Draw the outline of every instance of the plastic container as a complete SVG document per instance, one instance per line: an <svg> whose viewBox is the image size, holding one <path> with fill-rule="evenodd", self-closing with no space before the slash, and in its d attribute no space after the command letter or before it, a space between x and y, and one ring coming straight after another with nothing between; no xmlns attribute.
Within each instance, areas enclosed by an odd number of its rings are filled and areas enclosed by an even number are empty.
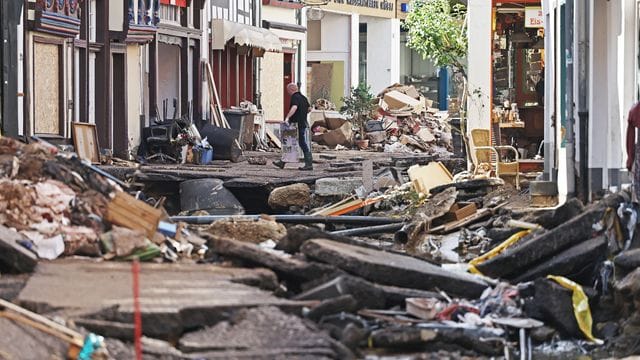
<svg viewBox="0 0 640 360"><path fill-rule="evenodd" d="M201 149L200 151L200 155L199 164L204 165L206 165L212 162L213 158L213 149Z"/></svg>

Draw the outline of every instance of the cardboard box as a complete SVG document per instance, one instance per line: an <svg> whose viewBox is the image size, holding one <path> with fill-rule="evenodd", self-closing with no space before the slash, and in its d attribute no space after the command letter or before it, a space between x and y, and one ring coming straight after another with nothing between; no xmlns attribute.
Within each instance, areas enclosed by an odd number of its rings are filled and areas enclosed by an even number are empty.
<svg viewBox="0 0 640 360"><path fill-rule="evenodd" d="M347 120L343 115L336 111L325 111L324 113L324 117L326 125L326 127L330 130L334 130L338 129L343 126L343 124L348 121Z"/></svg>
<svg viewBox="0 0 640 360"><path fill-rule="evenodd" d="M440 162L432 162L425 166L414 165L409 168L408 174L415 190L420 193L429 194L430 189L434 188L434 187L451 183L453 179L452 175L444 165Z"/></svg>
<svg viewBox="0 0 640 360"><path fill-rule="evenodd" d="M420 101L402 93L396 90L389 92L384 95L384 102L388 107L389 109L394 110L404 109L402 108L409 107L414 108L420 105Z"/></svg>
<svg viewBox="0 0 640 360"><path fill-rule="evenodd" d="M326 145L330 147L334 147L338 145L342 145L348 147L350 147L352 143L352 125L350 122L346 122L339 128L334 130L330 130L326 133L322 135L322 140Z"/></svg>

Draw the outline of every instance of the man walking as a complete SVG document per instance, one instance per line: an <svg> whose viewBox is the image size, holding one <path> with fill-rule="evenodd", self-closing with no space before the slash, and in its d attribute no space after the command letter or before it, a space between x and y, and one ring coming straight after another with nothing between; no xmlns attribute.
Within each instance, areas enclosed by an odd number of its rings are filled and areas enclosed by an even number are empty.
<svg viewBox="0 0 640 360"><path fill-rule="evenodd" d="M307 115L310 110L310 105L308 99L300 93L298 86L294 83L287 84L287 92L291 97L290 108L285 118L285 122L289 122L291 124L297 124L299 145L303 152L305 165L298 170L313 170L313 160L311 152L310 143L308 137L308 128ZM272 163L280 168L284 168L285 164L282 160L279 160Z"/></svg>

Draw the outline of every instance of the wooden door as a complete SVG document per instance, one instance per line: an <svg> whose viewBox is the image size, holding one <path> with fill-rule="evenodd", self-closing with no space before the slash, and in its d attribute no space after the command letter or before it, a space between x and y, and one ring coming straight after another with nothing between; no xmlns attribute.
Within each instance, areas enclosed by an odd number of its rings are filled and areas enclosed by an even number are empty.
<svg viewBox="0 0 640 360"><path fill-rule="evenodd" d="M124 53L112 53L112 112L113 154L126 160L128 157L128 149L129 145L128 132L127 112L126 91L126 59Z"/></svg>
<svg viewBox="0 0 640 360"><path fill-rule="evenodd" d="M295 81L294 71L293 54L285 53L283 61L283 79L284 105L283 109L284 111L283 118L288 113L290 106L290 97L287 92L287 85Z"/></svg>

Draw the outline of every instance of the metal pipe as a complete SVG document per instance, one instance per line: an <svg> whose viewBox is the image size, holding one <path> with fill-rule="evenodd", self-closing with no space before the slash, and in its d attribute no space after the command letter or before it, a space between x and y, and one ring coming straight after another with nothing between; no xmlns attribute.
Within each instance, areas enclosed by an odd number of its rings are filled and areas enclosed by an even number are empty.
<svg viewBox="0 0 640 360"><path fill-rule="evenodd" d="M575 107L574 100L574 61L573 63L574 55L574 1L567 1L565 7L565 30L564 38L565 44L565 53L566 79L566 100L565 105L566 127L566 160L567 182L567 197L571 197L575 196L575 183L576 179L575 162L575 131L574 126L575 122L574 111Z"/></svg>
<svg viewBox="0 0 640 360"><path fill-rule="evenodd" d="M577 84L578 93L576 102L578 115L579 129L578 149L579 161L579 172L578 174L580 181L578 192L583 202L589 202L589 197L590 179L588 167L588 133L589 111L588 107L589 65L588 47L589 45L589 30L590 4L587 2L576 2L575 14L576 24L577 53L576 58L578 79Z"/></svg>
<svg viewBox="0 0 640 360"><path fill-rule="evenodd" d="M388 218L380 217L358 216L320 216L298 215L273 215L272 217L276 222L292 224L311 224L315 223L332 224L371 225L378 225L402 223L403 219ZM216 221L225 220L257 220L263 217L263 215L210 215L206 216L173 216L169 220L195 224L209 224Z"/></svg>
<svg viewBox="0 0 640 360"><path fill-rule="evenodd" d="M85 97L84 122L90 122L90 86L89 82L90 76L90 31L91 1L87 0L85 3L85 10L83 15L85 18L84 24L85 42L85 56L84 61L85 65L84 92L85 92L84 97Z"/></svg>
<svg viewBox="0 0 640 360"><path fill-rule="evenodd" d="M332 235L345 236L351 236L366 235L388 233L393 233L401 229L405 225L402 223L392 223L383 225L362 227L344 230L336 231L331 232Z"/></svg>

